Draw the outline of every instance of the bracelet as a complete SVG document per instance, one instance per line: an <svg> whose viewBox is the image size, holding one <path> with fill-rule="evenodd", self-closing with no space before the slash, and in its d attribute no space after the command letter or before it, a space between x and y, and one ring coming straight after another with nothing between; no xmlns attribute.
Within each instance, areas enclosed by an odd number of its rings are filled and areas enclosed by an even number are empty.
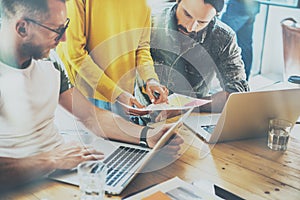
<svg viewBox="0 0 300 200"><path fill-rule="evenodd" d="M148 129L152 129L151 127L147 126L143 127L143 128L140 135L140 140L139 145L143 147L149 148L147 141L147 135Z"/></svg>

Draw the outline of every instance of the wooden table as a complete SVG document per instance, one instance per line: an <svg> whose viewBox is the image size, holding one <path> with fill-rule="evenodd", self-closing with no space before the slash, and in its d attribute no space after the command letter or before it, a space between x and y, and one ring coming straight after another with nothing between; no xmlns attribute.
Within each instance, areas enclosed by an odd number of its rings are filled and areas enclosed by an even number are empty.
<svg viewBox="0 0 300 200"><path fill-rule="evenodd" d="M124 191L121 196L107 197L107 199L119 199L131 193L160 182L165 181L172 177L177 176L188 182L203 180L216 184L246 199L300 199L300 127L298 124L293 130L291 139L290 137L287 151L281 152L269 150L266 144L266 138L247 140L210 145L204 143L198 139L186 129L182 132L186 142L181 149L185 150L179 160L162 169L156 171L138 175L128 187ZM80 199L80 192L78 187L45 179L26 186L1 196L0 199L29 200L51 200Z"/></svg>

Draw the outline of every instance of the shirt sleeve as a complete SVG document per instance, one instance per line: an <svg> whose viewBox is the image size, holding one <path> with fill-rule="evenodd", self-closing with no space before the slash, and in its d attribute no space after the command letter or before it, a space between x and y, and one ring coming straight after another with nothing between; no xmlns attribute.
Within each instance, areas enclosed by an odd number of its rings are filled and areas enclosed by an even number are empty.
<svg viewBox="0 0 300 200"><path fill-rule="evenodd" d="M51 52L49 58L46 59L50 61L51 61L56 69L60 72L60 94L61 94L67 90L73 87L73 85L71 84L69 79L65 71L65 70L64 66L62 62L58 56L55 51L51 50Z"/></svg>
<svg viewBox="0 0 300 200"><path fill-rule="evenodd" d="M217 73L218 78L220 81L222 88L226 91L230 93L237 92L242 92L249 91L249 86L247 81L246 80L246 76L244 68L244 64L241 58L241 50L236 41L236 35L234 34L230 38L224 49L222 50L220 54L219 67L218 66L219 73Z"/></svg>
<svg viewBox="0 0 300 200"><path fill-rule="evenodd" d="M70 65L77 73L76 77L82 79L92 88L98 91L108 99L114 99L118 96L124 91L109 77L105 73L93 60L86 48L87 40L89 39L85 36L88 35L85 25L90 23L86 17L86 8L85 1L77 0L73 1L68 1L68 15L72 22L74 23L70 23L69 28L66 33L68 38L72 38L72 39L60 44L60 48L64 51ZM99 81L99 77L101 77L101 81Z"/></svg>
<svg viewBox="0 0 300 200"><path fill-rule="evenodd" d="M149 79L154 79L158 80L158 77L156 73L155 74L154 66L150 51L150 45L151 25L151 12L149 7L147 7L147 15L144 27L143 32L140 39L138 48L136 52L137 58L137 64L138 68L137 68L140 75L143 80L146 81Z"/></svg>

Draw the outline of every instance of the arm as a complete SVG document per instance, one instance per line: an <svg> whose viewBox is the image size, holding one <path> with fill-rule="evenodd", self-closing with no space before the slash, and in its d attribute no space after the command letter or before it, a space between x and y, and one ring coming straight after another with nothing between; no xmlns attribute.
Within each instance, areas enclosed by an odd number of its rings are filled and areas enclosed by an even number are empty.
<svg viewBox="0 0 300 200"><path fill-rule="evenodd" d="M242 92L249 91L249 86L246 80L246 76L244 66L244 64L241 57L241 50L236 41L236 35L233 33L232 37L229 37L224 46L222 51L220 53L219 57L220 59L218 63L218 71L217 75L223 90L229 93L238 92Z"/></svg>
<svg viewBox="0 0 300 200"><path fill-rule="evenodd" d="M247 82L243 62L241 58L241 51L236 42L236 37L234 33L229 33L232 34L225 43L223 50L219 54L218 69L217 76L220 82L220 84L224 91L219 92L211 96L212 102L201 107L200 108L201 111L206 112L210 111L215 112L221 112L227 100L230 93L237 92L242 92L249 91L249 86Z"/></svg>
<svg viewBox="0 0 300 200"><path fill-rule="evenodd" d="M150 51L150 45L151 25L151 13L149 7L145 6L145 16L146 16L144 25L140 38L137 50L136 51L137 65L137 69L139 73L139 74L144 81L146 81L150 79L154 79L158 81L158 77L156 73L155 74L154 66Z"/></svg>
<svg viewBox="0 0 300 200"><path fill-rule="evenodd" d="M60 95L59 102L65 109L71 113L76 117L89 129L98 136L106 138L116 139L124 141L139 144L139 137L138 133L141 133L142 127L129 122L124 119L118 115L112 113L112 112L105 110L99 108L90 103L76 88L71 88Z"/></svg>
<svg viewBox="0 0 300 200"><path fill-rule="evenodd" d="M80 145L63 145L51 151L38 154L30 157L22 158L16 158L0 157L0 191L12 188L25 183L36 179L51 172L56 169L71 169L75 167L80 163L84 161L91 160L103 159L103 154L100 152L98 152L91 148L79 146Z"/></svg>
<svg viewBox="0 0 300 200"><path fill-rule="evenodd" d="M142 127L129 123L119 116L112 113L108 111L97 108L84 97L79 90L75 88L71 88L68 78L65 73L62 65L60 65L60 60L56 56L55 52L51 52L50 59L53 63L55 68L60 71L61 83L59 102L65 109L71 113L81 121L88 128L99 136L106 138L107 137L114 139L125 140L123 141L134 143L139 143L139 137L138 133L141 131ZM134 137L130 137L127 133L123 135L124 132L121 130L119 126L122 126L124 130L128 130L128 133L135 133ZM114 126L117 121L119 123ZM106 131L109 135L105 135ZM115 127L115 129L111 128Z"/></svg>
<svg viewBox="0 0 300 200"><path fill-rule="evenodd" d="M92 92L88 90L95 90L105 96L108 101L116 99L123 91L114 81L105 74L103 69L95 63L89 51L93 50L87 50L87 41L88 39L92 40L92 38L87 38L89 35L87 28L89 26L88 23L92 23L89 18L86 17L86 8L85 1L79 0L75 0L67 2L68 10L68 15L72 22L70 24L67 32L66 33L68 38L66 42L62 43L58 46L57 51L63 59L65 65L69 72L69 76L73 84L78 87L81 91L85 91L87 94ZM105 66L109 61L103 61ZM98 28L94 26L95 30ZM101 29L103 27L97 27ZM88 30L93 31L94 29ZM86 83L88 86L87 88Z"/></svg>
<svg viewBox="0 0 300 200"><path fill-rule="evenodd" d="M47 158L43 156L32 156L34 157L22 158L19 159L15 158L0 157L0 191L3 191L13 187L27 182L50 172L55 169L54 168L53 163Z"/></svg>
<svg viewBox="0 0 300 200"><path fill-rule="evenodd" d="M136 51L138 71L141 77L146 83L146 91L152 103L162 103L167 101L168 91L168 89L164 86L160 85L158 77L156 73L155 74L154 66L150 51L150 47L151 21L151 13L149 7L146 7L146 14L147 12L145 24L141 35L139 43L138 48ZM160 93L158 97L153 96L154 92Z"/></svg>
<svg viewBox="0 0 300 200"><path fill-rule="evenodd" d="M140 134L143 127L129 122L117 115L109 111L101 109L97 107L92 104L75 88L71 88L60 95L59 103L68 111L72 113L76 117L90 130L98 136L126 142L130 143L139 144L140 138ZM147 141L150 147L153 147L162 135L169 129L170 125L164 125L158 127L154 129L148 130ZM178 145L179 143L174 144Z"/></svg>

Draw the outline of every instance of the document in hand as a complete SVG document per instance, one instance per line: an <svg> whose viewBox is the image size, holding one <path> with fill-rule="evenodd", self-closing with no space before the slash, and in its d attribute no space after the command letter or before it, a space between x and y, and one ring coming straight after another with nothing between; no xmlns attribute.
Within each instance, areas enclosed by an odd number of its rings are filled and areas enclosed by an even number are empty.
<svg viewBox="0 0 300 200"><path fill-rule="evenodd" d="M183 95L175 93L171 94L173 95L168 96L168 103L155 104L151 104L144 108L137 108L131 107L120 102L119 102L122 106L126 107L129 111L150 111L148 112L154 111L173 110L183 110L188 109L192 107L196 107L201 106L210 102L211 102L211 100L199 99Z"/></svg>
<svg viewBox="0 0 300 200"><path fill-rule="evenodd" d="M159 199L164 200L169 200L173 199L178 200L182 200L203 199L221 199L216 196L205 191L189 183L188 183L177 177L175 177L171 179L143 191L129 197L123 199L126 200L133 200L137 199L146 200L155 200Z"/></svg>

